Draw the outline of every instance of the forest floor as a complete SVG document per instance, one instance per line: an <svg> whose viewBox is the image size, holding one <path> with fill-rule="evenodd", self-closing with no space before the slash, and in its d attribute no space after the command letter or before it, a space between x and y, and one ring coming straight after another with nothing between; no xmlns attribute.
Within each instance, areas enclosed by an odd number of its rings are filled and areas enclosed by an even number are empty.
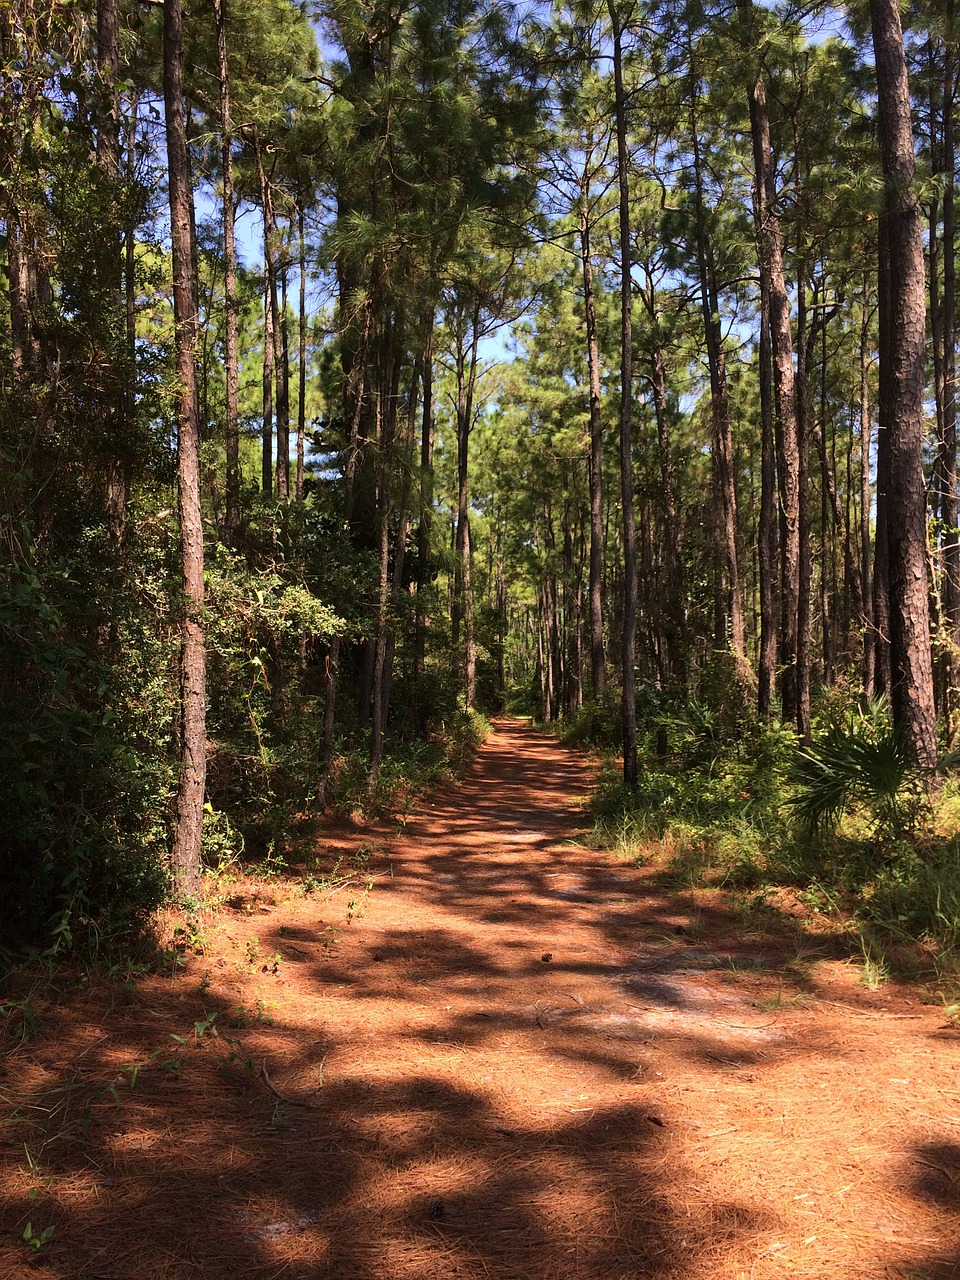
<svg viewBox="0 0 960 1280"><path fill-rule="evenodd" d="M595 777L589 761L518 722L501 720L461 785L425 800L404 825L321 828L324 860L343 859L324 885L291 878L235 883L175 967L128 982L80 981L35 987L5 1013L6 1054L0 1096L0 1276L81 1280L179 1280L191 1277L328 1277L332 1280L570 1280L960 1277L960 1034L916 987L891 981L871 992L839 939L802 914L745 910L718 890L669 888L655 865L640 867L588 846L582 809Z"/></svg>

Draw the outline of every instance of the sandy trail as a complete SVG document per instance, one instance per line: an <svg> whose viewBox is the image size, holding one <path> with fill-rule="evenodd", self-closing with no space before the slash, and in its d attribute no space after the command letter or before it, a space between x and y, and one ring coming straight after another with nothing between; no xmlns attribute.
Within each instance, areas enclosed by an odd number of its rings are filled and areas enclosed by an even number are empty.
<svg viewBox="0 0 960 1280"><path fill-rule="evenodd" d="M291 887L242 896L177 978L151 978L119 994L76 990L38 1014L42 1031L7 1057L4 1114L17 1117L0 1149L0 1275L77 1277L328 1277L338 1280L629 1280L635 1277L948 1277L960 1272L960 1036L907 987L865 992L850 964L784 926L738 921L717 893L665 891L652 875L576 842L592 772L584 759L515 721L501 721L463 784L424 803L402 832L330 833L329 841L367 852L375 887L365 896L361 877L327 897L304 897ZM57 1098L84 1103L88 1117L45 1143L23 1100ZM26 1218L56 1231L43 1250L18 1244ZM218 1016L198 1039L194 1024Z"/></svg>

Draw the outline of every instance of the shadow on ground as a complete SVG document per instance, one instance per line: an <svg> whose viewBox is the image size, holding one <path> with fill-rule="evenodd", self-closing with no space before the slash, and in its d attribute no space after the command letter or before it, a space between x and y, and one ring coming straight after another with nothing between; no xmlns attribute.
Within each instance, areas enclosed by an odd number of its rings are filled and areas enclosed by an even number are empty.
<svg viewBox="0 0 960 1280"><path fill-rule="evenodd" d="M572 843L570 798L589 791L584 767L555 744L516 728L503 731L501 754L484 753L468 781L408 823L375 890L376 918L357 923L342 946L331 947L322 916L293 919L282 904L257 923L261 947L279 957L301 993L337 992L335 1009L353 1021L284 1012L277 1026L254 1010L239 1020L232 1000L206 981L153 977L135 986L49 991L35 1000L36 1035L8 1051L0 1084L0 1277L68 1277L72 1280L179 1280L188 1277L328 1277L332 1280L671 1280L754 1274L760 1244L779 1228L779 1214L739 1195L735 1172L702 1194L695 1129L715 1138L709 1114L692 1120L655 1076L663 1057L706 1078L705 1097L730 1080L763 1096L764 1082L785 1056L816 1062L844 1056L844 1048L812 1025L802 1042L780 1035L775 1018L750 1001L757 975L781 981L791 944L765 935L745 939L722 908L700 910L693 937L689 906L677 897L638 897L635 871ZM957 1221L960 1148L951 1142L917 1145L907 1175L908 1192L944 1225ZM465 1054L516 1056L520 1077L548 1063L558 1085L535 1110L492 1082L463 1078L459 1063ZM918 1246L877 1248L866 1269L830 1270L830 1276L956 1275L960 1261ZM576 1089L588 1075L604 1099L584 1107ZM35 1239L55 1228L42 1248L21 1240L28 1221ZM788 1275L773 1262L756 1275Z"/></svg>

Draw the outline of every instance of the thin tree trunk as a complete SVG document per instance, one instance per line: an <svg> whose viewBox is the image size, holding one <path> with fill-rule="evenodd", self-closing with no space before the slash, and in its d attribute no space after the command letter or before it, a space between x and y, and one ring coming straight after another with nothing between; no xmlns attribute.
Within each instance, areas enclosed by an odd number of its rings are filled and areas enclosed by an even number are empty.
<svg viewBox="0 0 960 1280"><path fill-rule="evenodd" d="M427 616L427 599L430 572L433 487L433 457L434 435L433 410L433 348L435 317L432 308L427 316L425 347L423 357L422 419L421 434L419 515L417 537L417 557L415 645L414 663L416 676L421 679L425 671Z"/></svg>
<svg viewBox="0 0 960 1280"><path fill-rule="evenodd" d="M456 548L460 574L460 603L454 614L455 627L454 638L455 651L459 641L459 624L462 620L464 645L462 665L466 703L469 708L475 704L476 648L474 620L472 570L472 551L469 522L469 440L473 422L473 408L478 362L480 303L476 302L473 310L469 351L459 342L457 354L457 464L458 494Z"/></svg>
<svg viewBox="0 0 960 1280"><path fill-rule="evenodd" d="M135 370L136 363L136 229L132 212L124 232L124 273L126 340L126 353L129 370ZM126 167L127 181L132 182L135 176L136 160L136 139L139 105L138 93L131 93L126 146ZM128 389L127 412L132 412L134 400L134 389L132 385Z"/></svg>
<svg viewBox="0 0 960 1280"><path fill-rule="evenodd" d="M777 605L777 508L772 350L769 325L769 284L762 274L759 359L761 434L761 494L758 535L758 558L760 605L760 641L758 683L758 713L764 720L772 716L776 674L779 623Z"/></svg>
<svg viewBox="0 0 960 1280"><path fill-rule="evenodd" d="M717 543L716 640L718 647L732 651L740 668L746 659L746 644L736 539L737 504L733 465L733 451L725 357L723 349L719 304L712 250L708 242L697 112L694 102L691 121L691 139L695 187L697 253L703 320L711 387L713 462L717 501ZM729 623L729 638L725 634Z"/></svg>
<svg viewBox="0 0 960 1280"><path fill-rule="evenodd" d="M756 218L761 279L767 290L776 413L781 446L780 489L782 542L780 595L781 605L780 663L782 672L782 716L787 723L797 717L799 692L797 676L798 622L800 583L800 453L789 300L783 265L783 246L771 152L770 126L762 68L758 65L749 94L749 104L755 175ZM740 11L751 23L754 17L752 0L740 0Z"/></svg>
<svg viewBox="0 0 960 1280"><path fill-rule="evenodd" d="M393 509L391 489L395 458L396 412L400 360L397 355L397 324L395 320L386 325L378 366L376 403L377 487L377 513L379 533L379 573L376 633L370 649L372 656L369 672L369 694L362 692L363 706L370 708L371 739L370 766L367 781L368 790L372 793L376 786L382 761L388 710L385 699L388 683L386 676L388 640L390 591L390 525Z"/></svg>
<svg viewBox="0 0 960 1280"><path fill-rule="evenodd" d="M678 515L677 492L667 401L667 379L665 358L658 339L654 336L650 362L650 377L657 437L661 484L660 506L663 522L661 542L663 549L664 588L663 615L670 681L683 688L687 682L687 650L685 633L683 572L680 551L680 524ZM652 323L656 334L657 315L653 309L654 294L652 286L649 297Z"/></svg>
<svg viewBox="0 0 960 1280"><path fill-rule="evenodd" d="M850 583L853 596L860 611L863 597L863 586L860 567L854 548L845 512L838 492L835 474L828 457L824 438L820 423L813 421L810 425L810 430L817 448L820 463L824 500L828 501L836 528L843 543L845 576ZM824 535L826 538L826 525Z"/></svg>
<svg viewBox="0 0 960 1280"><path fill-rule="evenodd" d="M956 173L954 102L956 91L956 37L954 27L954 0L946 0L943 90L943 149L944 153L943 236L943 291L939 325L942 348L942 421L943 425L941 522L943 530L943 614L947 634L946 657L946 708L949 724L956 710L960 665L960 541L957 485L956 311L955 183Z"/></svg>
<svg viewBox="0 0 960 1280"><path fill-rule="evenodd" d="M869 381L869 310L866 299L866 281L865 288L860 337L860 549L863 592L863 687L868 698L876 695L875 678L877 643L877 624L875 619L870 527L871 497L870 471L871 423Z"/></svg>
<svg viewBox="0 0 960 1280"><path fill-rule="evenodd" d="M270 499L273 495L273 371L274 367L273 350L273 309L269 285L265 279L264 303L262 394L261 473L261 488L264 498Z"/></svg>
<svg viewBox="0 0 960 1280"><path fill-rule="evenodd" d="M121 166L121 144L119 76L119 10L117 0L97 0L97 66L102 115L97 127L95 156L97 167L106 180L107 190L119 181ZM133 372L124 368L120 354L123 345L108 343L104 352L108 368L109 388L103 398L103 422L105 433L103 445L106 509L116 537L120 533L127 506L128 462L122 447L124 415L130 399L127 386ZM95 270L101 284L111 301L114 317L118 331L124 311L123 284L123 231L118 222L104 228L94 247Z"/></svg>
<svg viewBox="0 0 960 1280"><path fill-rule="evenodd" d="M578 641L579 633L579 591L580 575L574 571L574 546L569 502L565 502L563 512L563 542L562 561L564 581L564 669L565 673L564 692L564 710L566 714L573 714L579 704L581 681Z"/></svg>
<svg viewBox="0 0 960 1280"><path fill-rule="evenodd" d="M623 79L622 26L616 0L610 0L609 9L613 32L613 56L615 91L614 107L616 124L619 210L621 316L620 457L624 579L622 649L621 653L622 701L623 780L626 787L635 788L638 784L635 658L637 617L637 554L632 441L632 306L628 155L626 135L626 98Z"/></svg>
<svg viewBox="0 0 960 1280"><path fill-rule="evenodd" d="M805 264L801 262L798 269L797 370L794 405L798 460L798 561L799 587L797 603L795 703L795 723L801 739L808 744L811 739L811 711L810 696L812 556L811 551L811 520L809 508L809 407L808 392L813 341L807 329L807 312L805 278Z"/></svg>
<svg viewBox="0 0 960 1280"><path fill-rule="evenodd" d="M602 522L603 500L603 432L601 412L601 392L600 359L589 218L586 193L582 193L580 209L580 234L589 385L589 413L590 435L589 468L590 527L589 620L592 689L594 700L602 701L606 680L606 666L603 635L603 526Z"/></svg>
<svg viewBox="0 0 960 1280"><path fill-rule="evenodd" d="M876 524L874 546L873 589L874 640L874 688L877 693L892 698L892 680L890 634L889 544L888 538L890 471L890 437L885 399L882 390L879 399L876 438ZM889 350L891 343L889 332L891 310L888 223L887 214L881 213L878 231L878 345L881 350Z"/></svg>
<svg viewBox="0 0 960 1280"><path fill-rule="evenodd" d="M267 471L272 465L273 387L276 392L276 495L281 500L289 498L289 381L283 376L282 321L279 309L277 264L274 251L275 229L272 195L263 164L262 151L258 133L254 128L254 151L263 217L265 292L265 322L263 444L262 473L264 495L272 498L274 487L273 474L268 478Z"/></svg>
<svg viewBox="0 0 960 1280"><path fill-rule="evenodd" d="M225 429L226 443L225 528L227 540L234 544L238 536L240 520L240 485L238 387L239 373L237 323L235 217L232 141L232 110L226 37L226 0L214 0L218 63L222 169L223 173L223 215L225 271L224 289L225 321Z"/></svg>
<svg viewBox="0 0 960 1280"><path fill-rule="evenodd" d="M306 398L307 326L306 297L306 250L303 200L298 203L299 293L298 326L298 404L295 497L298 502L302 502L304 497Z"/></svg>
<svg viewBox="0 0 960 1280"><path fill-rule="evenodd" d="M345 385L353 379L355 386L344 474L344 531L349 530L353 512L355 479L359 448L360 422L364 411L365 381L365 367L370 343L371 321L367 313L358 352L350 373L345 370ZM324 684L324 713L322 759L316 791L317 805L322 813L327 803L327 790L333 762L339 670L342 638L335 634L325 663ZM349 403L350 390L348 384L344 389L344 405Z"/></svg>
<svg viewBox="0 0 960 1280"><path fill-rule="evenodd" d="M181 62L182 16L180 0L164 0L163 71L173 268L174 324L178 379L178 492L184 609L180 663L180 694L181 712L180 771L172 854L175 885L182 898L198 893L206 767L206 732L205 650L202 617L204 605L204 552L200 495L199 426L196 410L196 374L195 353L199 338L191 215L192 193L184 111Z"/></svg>
<svg viewBox="0 0 960 1280"><path fill-rule="evenodd" d="M375 667L373 734L373 749L371 753L371 776L375 785L382 761L383 735L388 723L395 651L395 635L388 628L388 611L390 599L398 600L403 578L406 546L410 528L411 463L414 445L420 374L419 359L413 371L410 388L402 465L403 479L395 513L387 506L381 534L381 573L390 566L389 531L391 518L397 523L390 578L385 584L381 576L381 601L377 643L379 647ZM395 403L396 396L392 393L391 401Z"/></svg>
<svg viewBox="0 0 960 1280"><path fill-rule="evenodd" d="M287 303L287 261L284 256L278 268L280 298L279 317L280 359L278 369L277 436L277 489L279 498L286 499L290 498L290 369L289 346L289 319Z"/></svg>

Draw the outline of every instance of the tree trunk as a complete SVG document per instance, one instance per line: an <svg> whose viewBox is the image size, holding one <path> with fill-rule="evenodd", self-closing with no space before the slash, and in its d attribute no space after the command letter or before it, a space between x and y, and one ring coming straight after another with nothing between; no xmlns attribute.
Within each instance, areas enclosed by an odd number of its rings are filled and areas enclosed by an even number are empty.
<svg viewBox="0 0 960 1280"><path fill-rule="evenodd" d="M421 679L425 671L427 618L427 602L430 576L433 487L433 458L434 436L433 409L433 347L435 316L431 308L426 321L426 333L423 357L419 514L417 536L417 560L415 643L414 663L416 676Z"/></svg>
<svg viewBox="0 0 960 1280"><path fill-rule="evenodd" d="M869 698L875 696L876 625L874 613L870 525L871 497L870 470L871 422L869 385L869 311L866 299L866 281L860 333L860 554L862 589L863 660L862 665L864 691Z"/></svg>
<svg viewBox="0 0 960 1280"><path fill-rule="evenodd" d="M237 324L235 214L232 144L232 111L226 38L226 0L214 0L218 64L222 167L223 171L223 211L225 268L224 291L225 321L225 434L226 438L225 527L227 540L234 545L238 536L240 520L240 479L239 446L238 383L239 374Z"/></svg>
<svg viewBox="0 0 960 1280"><path fill-rule="evenodd" d="M119 181L121 166L120 94L118 89L119 61L119 12L117 0L97 0L97 65L102 115L98 123L96 141L96 165L110 186ZM103 403L105 435L103 446L107 512L115 533L119 534L127 507L128 459L123 456L123 422L130 397L126 385L132 376L132 370L125 369L121 354L124 346L118 341L108 345L104 353L108 367L109 388ZM122 227L117 223L104 227L94 249L95 271L112 304L111 331L116 327L118 339L124 309Z"/></svg>
<svg viewBox="0 0 960 1280"><path fill-rule="evenodd" d="M958 531L957 460L955 185L956 169L954 116L956 43L954 27L954 0L947 0L943 84L943 167L944 173L943 216L943 288L940 312L940 329L942 380L942 493L940 511L943 534L942 552L943 572L942 606L947 637L946 654L946 709L949 723L957 706L957 687L960 680L960 558L960 535Z"/></svg>
<svg viewBox="0 0 960 1280"><path fill-rule="evenodd" d="M455 649L459 638L459 624L462 620L464 645L462 661L463 679L467 708L475 704L476 654L472 573L472 551L469 522L469 440L473 422L473 408L478 362L480 302L473 309L468 350L465 345L466 337L457 345L457 465L458 499L456 533L456 549L460 573L460 601L455 607Z"/></svg>
<svg viewBox="0 0 960 1280"><path fill-rule="evenodd" d="M180 768L172 858L175 886L182 897L194 896L198 893L206 767L206 736L205 651L202 618L204 603L204 552L200 495L199 426L196 411L196 372L195 355L198 338L192 228L192 194L182 88L182 14L180 0L164 0L163 76L166 125L173 269L174 325L178 379L178 492L184 609L180 666L181 721Z"/></svg>
<svg viewBox="0 0 960 1280"><path fill-rule="evenodd" d="M685 632L683 571L680 552L680 524L678 512L676 483L667 402L667 378L665 358L656 337L650 357L650 377L656 427L661 485L660 505L663 523L661 542L663 553L664 598L662 611L668 659L667 666L670 681L682 688L686 686L688 672L686 636ZM656 324L656 315L650 318Z"/></svg>
<svg viewBox="0 0 960 1280"><path fill-rule="evenodd" d="M266 474L272 463L272 444L273 388L276 393L276 493L280 500L289 498L289 380L284 375L283 340L283 319L280 314L278 292L278 272L274 245L276 229L271 190L263 165L262 152L258 133L254 128L254 151L263 217L265 292L264 392L262 474L264 496L273 496L274 480ZM271 413L268 418L268 399Z"/></svg>
<svg viewBox="0 0 960 1280"><path fill-rule="evenodd" d="M365 407L365 392L364 371L368 354L371 323L368 313L365 319L356 360L348 368L344 368L344 406L351 405L350 427L344 472L345 487L344 508L344 534L348 535L353 515L355 479L359 447L360 423ZM342 647L341 636L335 635L325 663L324 682L324 712L322 758L316 793L317 805L322 812L327 804L327 789L333 761L340 658ZM351 403L351 381L355 390Z"/></svg>
<svg viewBox="0 0 960 1280"><path fill-rule="evenodd" d="M261 477L261 489L264 498L270 499L273 495L273 372L274 368L273 349L274 314L269 286L265 280L264 301L264 309L262 389Z"/></svg>
<svg viewBox="0 0 960 1280"><path fill-rule="evenodd" d="M798 468L797 474L798 578L795 679L794 683L795 705L794 711L796 728L802 740L808 744L811 740L811 669L811 603L812 571L809 469L809 404L808 391L811 366L812 338L807 329L807 311L805 277L805 265L802 261L798 267L797 368L794 403Z"/></svg>
<svg viewBox="0 0 960 1280"><path fill-rule="evenodd" d="M768 296L775 407L782 450L779 478L782 529L780 598L781 602L781 630L779 659L782 671L782 715L786 723L797 717L799 692L797 679L798 619L800 588L800 453L789 300L783 265L783 246L771 152L770 128L762 70L758 68L749 93L749 102L756 185L757 224L760 274ZM752 15L753 4L741 2L741 11Z"/></svg>
<svg viewBox="0 0 960 1280"><path fill-rule="evenodd" d="M713 445L712 455L717 502L716 544L717 548L716 641L719 648L731 649L740 665L746 661L746 644L736 539L737 503L733 464L733 451L725 357L722 342L719 302L713 256L708 240L697 113L695 102L692 109L692 148L695 188L697 256L705 339L710 377Z"/></svg>
<svg viewBox="0 0 960 1280"><path fill-rule="evenodd" d="M589 622L592 689L594 700L601 701L607 681L603 634L603 526L602 522L603 500L603 433L601 411L601 387L599 346L589 220L586 193L582 194L580 210L580 235L589 385L589 419L590 439L589 462L590 535L589 584Z"/></svg>
<svg viewBox="0 0 960 1280"><path fill-rule="evenodd" d="M923 243L920 210L915 191L915 161L908 80L898 0L871 0L870 9L877 78L881 153L886 184L884 206L888 254L887 323L881 326L881 419L889 438L888 512L887 533L889 568L892 703L894 722L903 731L909 750L921 768L933 769L937 758L936 730L930 637L926 548L926 510L922 455L924 437L923 404L925 384L925 290Z"/></svg>
<svg viewBox="0 0 960 1280"><path fill-rule="evenodd" d="M290 388L289 319L287 303L287 287L288 265L285 256L280 263L277 271L280 295L279 315L280 359L278 367L277 443L277 489L279 498L287 499L291 496L290 480Z"/></svg>
<svg viewBox="0 0 960 1280"><path fill-rule="evenodd" d="M775 687L778 643L777 509L772 351L769 323L769 292L767 280L761 274L761 300L759 360L761 435L761 495L758 534L758 560L760 603L760 637L758 683L758 714L768 721L772 714Z"/></svg>
<svg viewBox="0 0 960 1280"><path fill-rule="evenodd" d="M303 201L301 196L297 210L298 226L299 274L298 343L298 404L295 497L299 503L304 500L304 477L305 453L307 330L306 295L306 250Z"/></svg>
<svg viewBox="0 0 960 1280"><path fill-rule="evenodd" d="M626 98L623 79L622 28L616 0L610 0L609 9L612 24L619 203L621 322L620 455L624 579L622 649L621 653L622 701L623 780L627 787L636 788L638 778L635 665L637 610L637 556L632 441L632 305L628 155L626 135Z"/></svg>

